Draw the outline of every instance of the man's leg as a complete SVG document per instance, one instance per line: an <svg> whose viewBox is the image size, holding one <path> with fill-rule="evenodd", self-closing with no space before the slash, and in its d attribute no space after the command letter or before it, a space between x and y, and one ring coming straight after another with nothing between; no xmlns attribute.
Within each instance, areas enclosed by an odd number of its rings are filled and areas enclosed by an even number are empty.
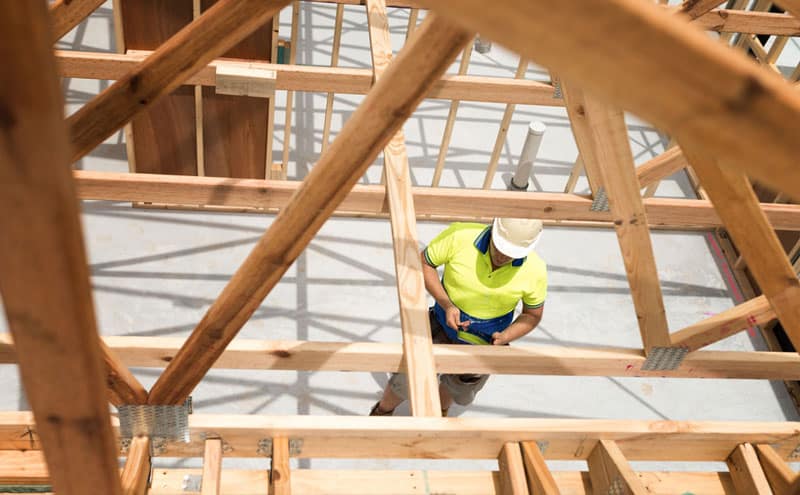
<svg viewBox="0 0 800 495"><path fill-rule="evenodd" d="M394 409L406 399L408 387L406 374L401 373L393 373L385 389L382 397L373 407L370 412L370 416L389 416L393 414Z"/></svg>
<svg viewBox="0 0 800 495"><path fill-rule="evenodd" d="M373 410L375 414L371 413L371 415L391 415L395 408L405 400L393 392L391 384L387 384L382 397Z"/></svg>
<svg viewBox="0 0 800 495"><path fill-rule="evenodd" d="M453 402L453 398L448 389L441 382L439 385L439 392L441 405L441 409L442 417L447 417L449 409Z"/></svg>

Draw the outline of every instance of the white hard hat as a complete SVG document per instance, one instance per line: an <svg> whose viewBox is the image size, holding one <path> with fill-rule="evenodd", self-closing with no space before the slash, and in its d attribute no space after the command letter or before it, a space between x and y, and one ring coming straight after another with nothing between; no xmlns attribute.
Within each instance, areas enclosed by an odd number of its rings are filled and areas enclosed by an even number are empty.
<svg viewBox="0 0 800 495"><path fill-rule="evenodd" d="M543 221L534 219L504 218L495 218L493 222L492 233L492 241L497 249L503 254L516 259L523 258L529 254L533 249L540 238L543 227Z"/></svg>

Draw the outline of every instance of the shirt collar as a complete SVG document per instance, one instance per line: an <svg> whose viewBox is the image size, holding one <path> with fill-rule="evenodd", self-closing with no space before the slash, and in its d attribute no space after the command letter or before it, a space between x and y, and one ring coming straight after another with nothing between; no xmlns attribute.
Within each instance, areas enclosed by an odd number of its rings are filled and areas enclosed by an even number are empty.
<svg viewBox="0 0 800 495"><path fill-rule="evenodd" d="M491 226L487 226L477 237L474 242L474 246L483 254L487 254L489 247L491 236ZM524 258L514 259L511 264L514 267L518 267L522 265L526 259L526 257L522 257Z"/></svg>

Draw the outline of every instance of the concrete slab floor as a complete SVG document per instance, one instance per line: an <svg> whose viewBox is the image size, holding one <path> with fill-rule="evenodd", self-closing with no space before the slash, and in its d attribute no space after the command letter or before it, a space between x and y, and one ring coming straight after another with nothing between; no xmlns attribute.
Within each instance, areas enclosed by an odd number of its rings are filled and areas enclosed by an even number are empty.
<svg viewBox="0 0 800 495"><path fill-rule="evenodd" d="M274 217L269 216L132 209L127 203L84 201L83 220L99 327L102 335L187 336ZM401 338L389 221L338 218L329 220L239 334L241 338L341 341L399 342ZM782 384L765 381L589 377L495 376L470 408L453 407L454 416L783 421L799 418ZM520 342L526 344L642 346L616 236L612 230L549 228L538 248L549 269L549 292L543 324ZM212 370L193 393L196 413L352 415L366 414L389 378L383 373L354 373ZM741 298L707 233L657 232L652 237L670 328L674 330L731 307ZM548 128L536 165L532 190L561 191L577 154L564 109L519 105L515 112L493 187L501 190L515 168L529 121L542 120ZM505 105L462 103L441 184L447 187L480 187ZM414 184L429 185L450 103L445 100L426 100L404 127ZM289 171L290 178L302 178L318 157L326 95L296 93ZM302 3L298 63L328 65L335 6ZM105 50L114 49L110 1L57 46L62 49ZM347 6L342 44L341 65L370 67L369 46L363 7ZM495 462L313 460L300 462L301 467L416 468L445 469L495 468ZM124 135L118 133L78 164L81 169L126 171ZM667 139L646 123L631 116L628 127L634 154L638 164L662 152ZM469 74L513 75L518 59L496 45L488 55L474 53ZM27 409L14 366L0 366L0 410ZM69 114L108 84L96 81L63 80ZM714 345L714 349L741 350L766 349L758 332L744 332ZM362 98L338 94L335 100L332 138ZM691 190L681 172L661 183L658 196L691 197ZM389 9L394 48L401 47L407 20L406 10ZM279 160L282 151L284 92L278 92L274 159ZM420 248L436 235L445 224L419 222ZM779 63L788 66L800 59L800 44L794 38ZM136 375L148 388L160 372L149 369L134 369ZM363 183L379 182L381 158L366 173ZM226 466L264 466L266 461L226 459ZM199 461L159 460L159 466L197 466ZM541 68L531 66L527 78L549 79ZM283 13L280 35L288 37L288 17ZM554 468L572 468L583 463L552 463ZM686 468L709 469L709 463L680 465ZM668 463L647 463L644 467L663 469ZM404 404L397 414L409 414ZM582 178L577 190L587 188ZM4 318L0 330L8 331Z"/></svg>

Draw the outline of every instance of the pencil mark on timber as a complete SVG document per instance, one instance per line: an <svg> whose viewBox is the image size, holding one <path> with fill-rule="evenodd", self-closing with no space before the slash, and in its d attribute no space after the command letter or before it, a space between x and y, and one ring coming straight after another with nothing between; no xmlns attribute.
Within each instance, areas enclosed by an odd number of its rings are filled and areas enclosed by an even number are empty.
<svg viewBox="0 0 800 495"><path fill-rule="evenodd" d="M16 125L17 121L13 111L4 103L0 101L0 129L4 130L13 128Z"/></svg>
<svg viewBox="0 0 800 495"><path fill-rule="evenodd" d="M30 450L35 448L35 438L36 432L29 426L27 426L25 430L20 437L21 438L27 437L30 446Z"/></svg>

